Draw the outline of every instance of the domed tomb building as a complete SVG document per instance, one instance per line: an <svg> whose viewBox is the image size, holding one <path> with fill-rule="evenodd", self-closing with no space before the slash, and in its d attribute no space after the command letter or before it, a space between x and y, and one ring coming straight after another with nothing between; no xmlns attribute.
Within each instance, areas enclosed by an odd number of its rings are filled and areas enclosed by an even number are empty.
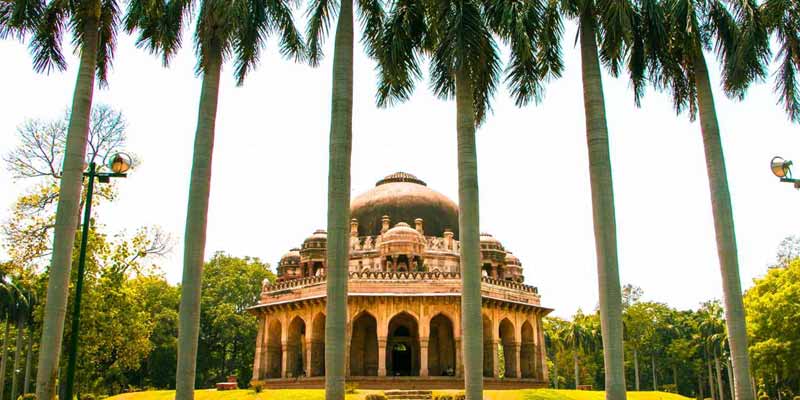
<svg viewBox="0 0 800 400"><path fill-rule="evenodd" d="M387 380L392 388L463 388L461 308L461 270L459 250L458 206L446 196L427 187L426 183L411 174L395 173L377 182L375 187L352 200L351 208L346 365L347 380L357 382L361 388L387 388ZM258 303L250 309L258 318L258 331L252 379L270 387L323 387L325 374L326 232L318 229L297 248L290 249L278 262L276 283L265 282ZM491 234L481 233L482 300L484 351L483 370L486 388L538 387L546 385L547 377L542 318L552 310L541 306L537 288L524 284L522 263Z"/></svg>

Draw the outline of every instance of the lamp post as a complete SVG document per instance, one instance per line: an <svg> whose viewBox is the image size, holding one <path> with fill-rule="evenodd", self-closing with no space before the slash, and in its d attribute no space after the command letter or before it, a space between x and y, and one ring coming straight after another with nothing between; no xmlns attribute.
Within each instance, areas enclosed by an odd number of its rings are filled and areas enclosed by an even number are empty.
<svg viewBox="0 0 800 400"><path fill-rule="evenodd" d="M100 183L108 183L111 178L126 177L131 165L131 158L126 153L117 153L112 156L107 165L111 172L98 172L97 165L93 162L89 163L87 171L82 174L88 178L82 231L81 238L77 278L70 338L65 394L65 399L72 399L78 346L78 335L80 324L80 311L85 267L85 263L89 229L94 182L97 177Z"/></svg>
<svg viewBox="0 0 800 400"><path fill-rule="evenodd" d="M796 179L792 178L791 171L792 161L786 160L781 157L777 156L771 160L770 165L771 170L774 175L779 178L781 182L793 183L796 189L800 189L800 179Z"/></svg>

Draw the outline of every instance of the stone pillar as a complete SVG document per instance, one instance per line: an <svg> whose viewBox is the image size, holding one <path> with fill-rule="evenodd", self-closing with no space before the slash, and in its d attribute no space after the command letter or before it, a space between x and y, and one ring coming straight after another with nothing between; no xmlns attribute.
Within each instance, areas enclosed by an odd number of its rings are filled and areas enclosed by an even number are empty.
<svg viewBox="0 0 800 400"><path fill-rule="evenodd" d="M287 375L288 367L287 369L288 360L289 346L287 342L283 340L281 344L282 354L281 373L281 377L285 378L289 377Z"/></svg>
<svg viewBox="0 0 800 400"><path fill-rule="evenodd" d="M311 359L312 351L313 347L313 343L311 338L307 336L305 342L305 364L304 362L305 376L310 377L312 376Z"/></svg>
<svg viewBox="0 0 800 400"><path fill-rule="evenodd" d="M258 326L258 331L256 341L255 354L251 381L260 380L263 373L261 370L262 360L262 356L264 349L262 344L265 333L265 318L263 315L258 318L257 322Z"/></svg>
<svg viewBox="0 0 800 400"><path fill-rule="evenodd" d="M546 353L544 345L544 335L542 322L541 315L536 320L537 339L536 350L536 355L540 368L537 369L539 379L546 382L549 380L549 370L548 372Z"/></svg>
<svg viewBox="0 0 800 400"><path fill-rule="evenodd" d="M420 234L424 235L424 231L423 220L422 218L416 218L414 222L415 222L415 228Z"/></svg>
<svg viewBox="0 0 800 400"><path fill-rule="evenodd" d="M420 376L425 377L429 376L428 361L428 355L429 337L420 337Z"/></svg>
<svg viewBox="0 0 800 400"><path fill-rule="evenodd" d="M387 376L386 365L386 352L387 340L386 336L378 336L378 376L383 377Z"/></svg>
<svg viewBox="0 0 800 400"><path fill-rule="evenodd" d="M464 372L463 365L463 356L462 341L460 336L455 338L456 360L456 368L455 372L457 377L462 377Z"/></svg>
<svg viewBox="0 0 800 400"><path fill-rule="evenodd" d="M444 234L445 244L445 248L448 250L454 250L454 233L449 229L445 229Z"/></svg>
<svg viewBox="0 0 800 400"><path fill-rule="evenodd" d="M352 218L350 224L350 236L353 237L357 237L358 235L358 220L354 218Z"/></svg>
<svg viewBox="0 0 800 400"><path fill-rule="evenodd" d="M515 353L515 371L516 375L515 376L516 378L520 378L522 377L521 370L521 344L520 342L516 342L512 344L512 348L514 349Z"/></svg>
<svg viewBox="0 0 800 400"><path fill-rule="evenodd" d="M491 352L492 350L493 364L493 369L492 376L495 378L499 378L499 361L498 346L500 345L500 341L498 340L492 340L492 347Z"/></svg>
<svg viewBox="0 0 800 400"><path fill-rule="evenodd" d="M498 279L498 274L497 267L495 266L491 266L491 278L496 279Z"/></svg>
<svg viewBox="0 0 800 400"><path fill-rule="evenodd" d="M384 215L382 218L382 223L381 234L383 234L390 229L390 219L388 215Z"/></svg>

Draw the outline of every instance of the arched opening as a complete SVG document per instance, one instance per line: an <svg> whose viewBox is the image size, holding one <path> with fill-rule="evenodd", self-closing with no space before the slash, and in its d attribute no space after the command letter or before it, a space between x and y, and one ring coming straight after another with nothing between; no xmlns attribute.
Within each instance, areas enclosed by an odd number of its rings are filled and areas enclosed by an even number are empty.
<svg viewBox="0 0 800 400"><path fill-rule="evenodd" d="M324 313L319 313L313 321L311 336L311 352L310 369L311 376L325 376L325 327L326 317Z"/></svg>
<svg viewBox="0 0 800 400"><path fill-rule="evenodd" d="M377 376L378 368L378 352L377 329L377 321L371 314L364 312L353 322L350 351L350 376Z"/></svg>
<svg viewBox="0 0 800 400"><path fill-rule="evenodd" d="M419 348L419 335L418 325L416 319L409 314L404 312L393 317L389 323L386 352L386 369L389 376L419 376L420 365Z"/></svg>
<svg viewBox="0 0 800 400"><path fill-rule="evenodd" d="M488 316L483 315L483 350L484 354L483 361L483 377L494 377L494 352L496 351L494 348L492 334L493 330L492 323Z"/></svg>
<svg viewBox="0 0 800 400"><path fill-rule="evenodd" d="M521 333L521 340L520 357L522 378L534 378L535 374L535 347L533 329L529 321L525 321L522 326Z"/></svg>
<svg viewBox="0 0 800 400"><path fill-rule="evenodd" d="M504 319L500 324L499 335L501 342L503 351L505 372L504 377L512 378L516 378L517 351L514 345L515 341L514 328L513 324L507 319Z"/></svg>
<svg viewBox="0 0 800 400"><path fill-rule="evenodd" d="M430 376L455 376L455 342L453 332L453 325L451 320L443 314L439 314L430 320L430 328L428 352L428 367Z"/></svg>
<svg viewBox="0 0 800 400"><path fill-rule="evenodd" d="M267 367L265 373L265 378L281 378L282 362L281 332L282 330L281 323L277 320L273 320L268 324L267 353Z"/></svg>
<svg viewBox="0 0 800 400"><path fill-rule="evenodd" d="M298 316L293 319L289 326L287 349L287 377L298 377L307 375L303 355L306 354L305 349L306 326L304 321Z"/></svg>

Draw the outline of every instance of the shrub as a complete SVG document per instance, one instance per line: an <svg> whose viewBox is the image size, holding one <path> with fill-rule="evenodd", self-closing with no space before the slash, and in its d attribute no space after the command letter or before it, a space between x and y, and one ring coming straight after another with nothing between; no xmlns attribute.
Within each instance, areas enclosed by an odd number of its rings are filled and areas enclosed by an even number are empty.
<svg viewBox="0 0 800 400"><path fill-rule="evenodd" d="M78 396L79 400L95 400L96 398L93 394L89 393L82 393Z"/></svg>
<svg viewBox="0 0 800 400"><path fill-rule="evenodd" d="M385 395L381 394L369 394L365 396L364 400L387 400L387 398Z"/></svg>
<svg viewBox="0 0 800 400"><path fill-rule="evenodd" d="M454 400L453 396L448 394L441 394L443 395L438 395L435 400Z"/></svg>
<svg viewBox="0 0 800 400"><path fill-rule="evenodd" d="M345 393L348 394L354 394L356 393L358 388L358 384L356 383L345 383Z"/></svg>
<svg viewBox="0 0 800 400"><path fill-rule="evenodd" d="M465 400L466 396L465 397L465 393L457 393L453 395L453 399L456 400Z"/></svg>
<svg viewBox="0 0 800 400"><path fill-rule="evenodd" d="M253 389L255 393L261 393L264 387L263 383L259 382L256 382L251 384L251 389Z"/></svg>
<svg viewBox="0 0 800 400"><path fill-rule="evenodd" d="M765 394L761 394L763 395L759 396L759 400L769 400L769 396Z"/></svg>
<svg viewBox="0 0 800 400"><path fill-rule="evenodd" d="M18 400L36 400L36 396L35 393L27 393L18 397Z"/></svg>

